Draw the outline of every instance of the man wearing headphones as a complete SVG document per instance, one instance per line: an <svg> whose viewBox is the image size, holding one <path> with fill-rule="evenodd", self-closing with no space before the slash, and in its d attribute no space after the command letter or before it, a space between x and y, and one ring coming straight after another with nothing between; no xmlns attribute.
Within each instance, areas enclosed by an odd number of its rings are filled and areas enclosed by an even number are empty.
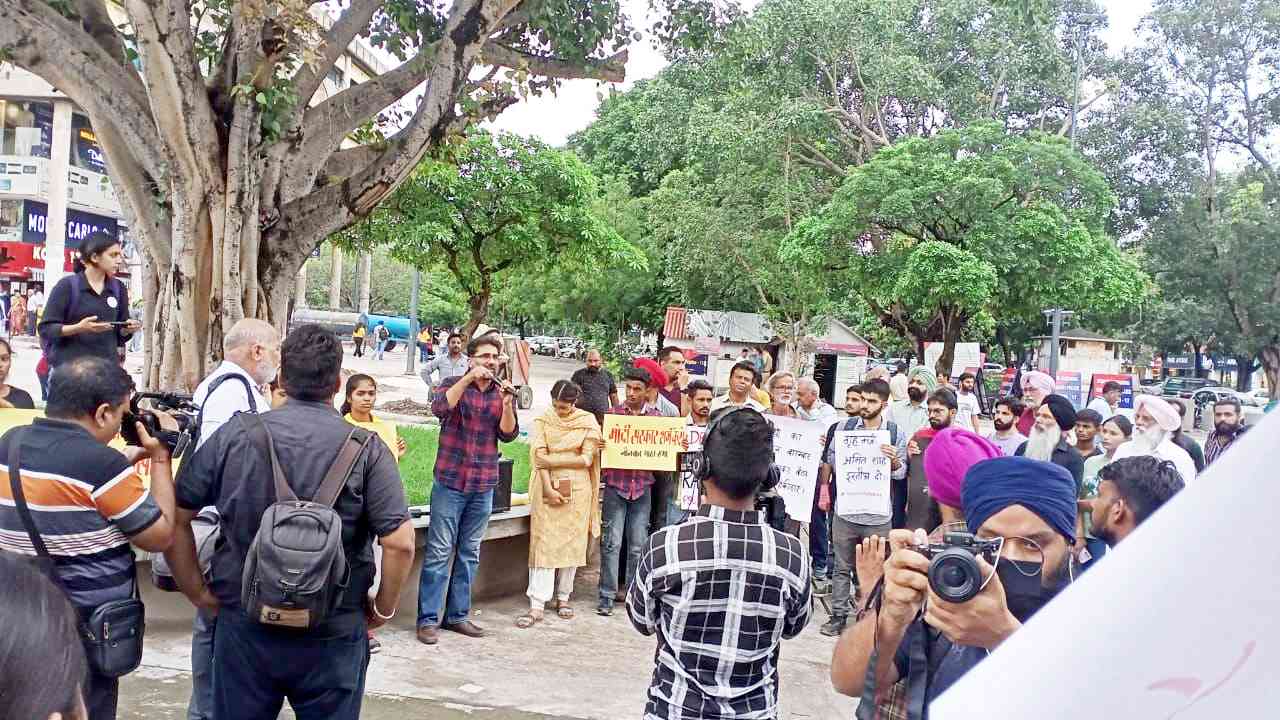
<svg viewBox="0 0 1280 720"><path fill-rule="evenodd" d="M646 720L712 717L777 717L778 662L781 639L797 637L810 619L810 562L803 543L795 537L767 526L763 515L755 510L755 496L778 477L772 472L774 428L758 411L746 407L721 410L712 419L704 439L704 460L701 471L704 505L684 524L669 526L651 534L627 598L628 616L642 635L657 635L659 649L644 716Z"/></svg>

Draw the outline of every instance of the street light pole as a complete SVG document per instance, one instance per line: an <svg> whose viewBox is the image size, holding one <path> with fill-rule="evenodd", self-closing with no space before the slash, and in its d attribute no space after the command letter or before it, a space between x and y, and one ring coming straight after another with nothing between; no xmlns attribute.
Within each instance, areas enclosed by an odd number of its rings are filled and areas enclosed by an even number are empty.
<svg viewBox="0 0 1280 720"><path fill-rule="evenodd" d="M1063 321L1073 315L1073 311L1068 311L1057 308L1042 311L1051 325L1051 338L1049 364L1049 374L1056 379L1059 368L1059 347Z"/></svg>
<svg viewBox="0 0 1280 720"><path fill-rule="evenodd" d="M1105 15L1094 13L1076 15L1072 27L1073 34L1072 38L1074 54L1074 88L1069 137L1071 149L1075 149L1076 145L1077 122L1079 110L1079 103L1080 87L1082 83L1082 68L1083 56L1082 47L1083 41L1082 36L1085 30L1095 22L1105 19Z"/></svg>
<svg viewBox="0 0 1280 720"><path fill-rule="evenodd" d="M407 348L406 367L405 375L414 375L415 360L419 351L417 341L419 330L417 316L418 312L421 272L415 268L411 287L411 295L409 315L409 339Z"/></svg>

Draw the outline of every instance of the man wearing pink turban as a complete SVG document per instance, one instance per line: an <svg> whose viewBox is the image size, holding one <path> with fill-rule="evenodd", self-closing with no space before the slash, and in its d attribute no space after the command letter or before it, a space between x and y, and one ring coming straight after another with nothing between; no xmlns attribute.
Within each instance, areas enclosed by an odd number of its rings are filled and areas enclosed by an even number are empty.
<svg viewBox="0 0 1280 720"><path fill-rule="evenodd" d="M1043 400L1056 392L1056 382L1049 374L1035 370L1023 374L1021 380L1021 387L1023 395L1025 408L1017 424L1018 432L1025 436L1030 436L1031 430L1035 423L1035 414Z"/></svg>
<svg viewBox="0 0 1280 720"><path fill-rule="evenodd" d="M964 521L961 500L961 492L965 474L975 463L1004 455L999 447L970 431L952 425L936 434L924 453L924 467L929 493L939 508L943 525Z"/></svg>

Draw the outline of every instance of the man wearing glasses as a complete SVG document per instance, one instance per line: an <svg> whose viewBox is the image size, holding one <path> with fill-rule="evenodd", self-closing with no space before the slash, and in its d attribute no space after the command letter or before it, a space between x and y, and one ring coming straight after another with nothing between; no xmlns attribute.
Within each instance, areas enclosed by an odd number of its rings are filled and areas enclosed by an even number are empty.
<svg viewBox="0 0 1280 720"><path fill-rule="evenodd" d="M999 556L994 568L980 556L976 559L986 581L975 597L964 603L948 603L932 591L928 575L930 560L916 549L927 541L924 531L894 530L890 536L891 555L885 563L882 602L871 605L863 618L840 639L833 656L831 675L836 691L880 703L899 678L907 680L906 697L913 717L927 717L927 705L996 648L1065 587L1072 577L1070 545L1075 542L1076 484L1069 472L1054 464L1022 457L1000 457L976 463L966 472L961 491L961 504L968 530L984 540L1002 539ZM868 664L875 656L875 688L864 688Z"/></svg>
<svg viewBox="0 0 1280 720"><path fill-rule="evenodd" d="M466 374L445 379L433 393L432 412L440 421L440 434L430 504L431 511L419 588L417 638L423 644L436 645L440 627L471 637L484 637L484 630L470 621L471 585L478 567L480 546L491 511L493 490L498 480L499 441L512 442L520 433L514 402L514 389L497 378L502 348L497 334L486 334L473 339L467 349L470 368Z"/></svg>

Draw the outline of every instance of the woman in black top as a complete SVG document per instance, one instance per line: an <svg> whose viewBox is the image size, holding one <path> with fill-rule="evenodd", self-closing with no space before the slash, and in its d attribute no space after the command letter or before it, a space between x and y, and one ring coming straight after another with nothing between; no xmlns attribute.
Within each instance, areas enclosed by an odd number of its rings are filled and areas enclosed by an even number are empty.
<svg viewBox="0 0 1280 720"><path fill-rule="evenodd" d="M34 403L32 398L28 393L21 389L7 384L7 377L10 371L12 362L12 350L8 341L0 339L0 409L14 408L19 409L34 409Z"/></svg>
<svg viewBox="0 0 1280 720"><path fill-rule="evenodd" d="M125 344L134 332L141 328L141 323L130 318L127 288L115 276L124 263L122 248L118 239L107 233L99 231L90 234L82 244L75 274L63 277L49 293L39 327L42 344L51 369L75 358L91 355L120 362Z"/></svg>

